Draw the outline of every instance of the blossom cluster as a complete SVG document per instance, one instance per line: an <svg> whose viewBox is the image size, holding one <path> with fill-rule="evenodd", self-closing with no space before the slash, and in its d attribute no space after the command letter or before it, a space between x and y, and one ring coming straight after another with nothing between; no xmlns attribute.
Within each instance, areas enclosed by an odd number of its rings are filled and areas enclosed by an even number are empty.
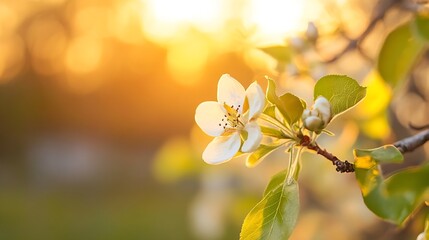
<svg viewBox="0 0 429 240"><path fill-rule="evenodd" d="M214 138L207 146L202 155L203 160L210 164L218 164L223 163L242 153L251 153L255 151L259 148L264 137L273 137L271 133L270 129L281 133L277 138L283 139L287 142L293 141L298 142L299 136L303 136L303 131L319 133L327 126L331 119L331 109L329 101L321 95L317 98L314 105L309 109L305 109L300 120L292 124L288 124L284 117L265 113L264 110L273 105L268 102L260 85L255 81L246 89L235 79L228 74L223 74L219 80L217 92L217 101L207 101L198 105L195 114L195 120L198 126L208 135Z"/></svg>

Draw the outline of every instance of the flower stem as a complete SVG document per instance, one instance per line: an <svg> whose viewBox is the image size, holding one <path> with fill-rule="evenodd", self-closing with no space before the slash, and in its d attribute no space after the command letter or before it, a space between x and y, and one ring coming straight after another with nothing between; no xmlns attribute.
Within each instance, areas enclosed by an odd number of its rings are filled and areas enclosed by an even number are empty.
<svg viewBox="0 0 429 240"><path fill-rule="evenodd" d="M316 142L312 142L311 137L305 135L301 137L300 146L305 147L316 152L317 154L321 155L332 162L333 165L336 166L336 171L342 173L347 172L347 173L355 171L354 166L354 164L347 161L342 161L332 154L325 149L320 148L320 147Z"/></svg>
<svg viewBox="0 0 429 240"><path fill-rule="evenodd" d="M299 147L298 150L294 150L296 146L292 146L290 153L289 163L288 170L286 178L286 184L289 185L293 182L296 181L297 181L299 173L300 167L299 169L299 164L300 158L302 151L303 147Z"/></svg>
<svg viewBox="0 0 429 240"><path fill-rule="evenodd" d="M284 131L286 135L292 139L295 139L293 132L283 124L281 122L274 118L270 116L265 114L261 114L260 117L263 120L279 128Z"/></svg>
<svg viewBox="0 0 429 240"><path fill-rule="evenodd" d="M288 186L290 183L290 173L292 168L294 157L293 159L294 155L294 145L292 145L289 149L289 158L287 172L285 181Z"/></svg>

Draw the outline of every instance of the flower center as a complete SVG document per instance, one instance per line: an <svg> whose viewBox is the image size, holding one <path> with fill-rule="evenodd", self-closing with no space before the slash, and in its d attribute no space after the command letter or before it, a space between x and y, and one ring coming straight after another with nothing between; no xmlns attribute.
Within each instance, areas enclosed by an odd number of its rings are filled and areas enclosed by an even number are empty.
<svg viewBox="0 0 429 240"><path fill-rule="evenodd" d="M234 108L234 104L230 106L225 103L224 102L224 107L228 113L224 115L224 117L219 124L219 126L224 127L222 128L226 131L230 129L239 129L243 127L245 126L241 120L241 115L239 112L241 105L238 105L238 107Z"/></svg>

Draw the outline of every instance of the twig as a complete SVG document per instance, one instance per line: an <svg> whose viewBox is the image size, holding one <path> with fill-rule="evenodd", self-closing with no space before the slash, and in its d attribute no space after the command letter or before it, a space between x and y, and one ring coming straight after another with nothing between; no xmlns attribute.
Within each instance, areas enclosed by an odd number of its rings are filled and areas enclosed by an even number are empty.
<svg viewBox="0 0 429 240"><path fill-rule="evenodd" d="M338 53L333 57L325 62L330 63L331 63L337 60L345 54L350 51L356 49L358 49L361 54L366 58L368 58L361 48L359 44L368 36L379 21L383 19L387 11L397 4L401 0L380 0L377 4L370 22L364 31L360 36L355 39L350 40L348 44L342 51Z"/></svg>
<svg viewBox="0 0 429 240"><path fill-rule="evenodd" d="M402 153L410 152L421 146L428 141L429 141L429 130L424 131L417 134L401 140L394 143L393 145Z"/></svg>
<svg viewBox="0 0 429 240"><path fill-rule="evenodd" d="M336 166L336 171L342 173L347 172L347 173L355 171L354 164L347 161L348 160L342 161L335 156L331 153L329 153L326 149L322 149L316 142L312 142L309 136L303 135L305 136L300 136L301 140L300 145L314 151L318 154L324 157L332 162L332 164ZM429 141L429 129L414 135L403 139L392 144L402 153L410 152L421 146Z"/></svg>
<svg viewBox="0 0 429 240"><path fill-rule="evenodd" d="M332 154L330 153L325 149L320 148L318 144L315 142L311 142L311 140L309 136L302 136L301 140L300 145L308 148L308 149L316 151L317 154L321 155L332 162L332 164L336 166L336 171L342 173L347 172L347 173L355 171L354 166L355 165L351 163L346 160L347 161L342 161Z"/></svg>

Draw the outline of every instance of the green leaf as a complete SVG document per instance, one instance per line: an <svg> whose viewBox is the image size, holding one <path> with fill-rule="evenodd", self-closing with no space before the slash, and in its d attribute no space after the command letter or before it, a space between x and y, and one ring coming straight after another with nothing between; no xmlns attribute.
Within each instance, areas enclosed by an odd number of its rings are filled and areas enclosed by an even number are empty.
<svg viewBox="0 0 429 240"><path fill-rule="evenodd" d="M285 111L284 116L286 120L289 124L292 124L296 122L300 119L305 108L304 108L303 104L303 100L292 94L288 93L284 94L285 95L280 96L280 100L282 103L283 108L287 109L287 111Z"/></svg>
<svg viewBox="0 0 429 240"><path fill-rule="evenodd" d="M266 196L269 192L273 190L282 184L285 180L287 172L287 170L283 170L272 177L264 192L263 196Z"/></svg>
<svg viewBox="0 0 429 240"><path fill-rule="evenodd" d="M275 59L279 62L285 63L291 61L291 50L289 47L285 46L272 46L268 47L260 48L261 50Z"/></svg>
<svg viewBox="0 0 429 240"><path fill-rule="evenodd" d="M381 147L373 149L356 149L355 148L354 153L356 157L361 158L368 156L377 163L401 163L403 160L403 156L401 152L395 147L392 145L386 145Z"/></svg>
<svg viewBox="0 0 429 240"><path fill-rule="evenodd" d="M275 119L276 119L275 110L275 106L269 106L265 108L263 113Z"/></svg>
<svg viewBox="0 0 429 240"><path fill-rule="evenodd" d="M416 29L415 33L417 34L417 37L419 37L423 40L425 41L429 41L429 18L426 16L417 16L413 23L414 23L415 29Z"/></svg>
<svg viewBox="0 0 429 240"><path fill-rule="evenodd" d="M266 93L268 101L275 105L279 111L288 123L292 124L296 122L300 119L305 108L305 101L299 98L292 94L288 93L285 94L280 97L276 96L276 86L274 80L267 78L268 82L267 93Z"/></svg>
<svg viewBox="0 0 429 240"><path fill-rule="evenodd" d="M289 138L283 132L277 129L269 128L271 127L260 126L261 131L264 135L273 137L278 138Z"/></svg>
<svg viewBox="0 0 429 240"><path fill-rule="evenodd" d="M422 53L424 46L424 42L417 37L414 36L413 31L413 22L409 22L392 31L387 37L380 51L378 61L378 70L383 79L394 87L399 82L406 78L411 68L420 54ZM418 19L416 23L419 29L421 25ZM423 36L426 35L426 31L420 31Z"/></svg>
<svg viewBox="0 0 429 240"><path fill-rule="evenodd" d="M314 93L314 99L320 96L324 97L330 102L333 115L332 117L341 113L347 110L355 105L365 97L366 93L366 88L359 85L357 81L351 78L346 76L336 75L327 75L318 80L315 86Z"/></svg>
<svg viewBox="0 0 429 240"><path fill-rule="evenodd" d="M422 203L425 192L429 190L429 164L417 167L408 168L395 173L386 179L382 176L379 163L398 163L402 161L402 154L392 145L370 150L355 150L355 175L359 184L365 204L370 210L378 216L384 219L398 224L402 224L418 206Z"/></svg>
<svg viewBox="0 0 429 240"><path fill-rule="evenodd" d="M271 103L275 105L280 101L279 98L276 93L276 85L273 79L266 77L268 84L267 88L266 93L267 100Z"/></svg>
<svg viewBox="0 0 429 240"><path fill-rule="evenodd" d="M299 197L298 184L295 182L289 185L285 185L283 180L282 183L267 193L259 203L249 212L244 221L240 235L240 240L280 240L289 238L296 223L299 211Z"/></svg>
<svg viewBox="0 0 429 240"><path fill-rule="evenodd" d="M284 144L284 141L278 141L268 145L261 144L255 151L254 151L250 154L248 156L246 160L246 166L249 167L253 167L260 163L263 159L273 151L278 148Z"/></svg>

